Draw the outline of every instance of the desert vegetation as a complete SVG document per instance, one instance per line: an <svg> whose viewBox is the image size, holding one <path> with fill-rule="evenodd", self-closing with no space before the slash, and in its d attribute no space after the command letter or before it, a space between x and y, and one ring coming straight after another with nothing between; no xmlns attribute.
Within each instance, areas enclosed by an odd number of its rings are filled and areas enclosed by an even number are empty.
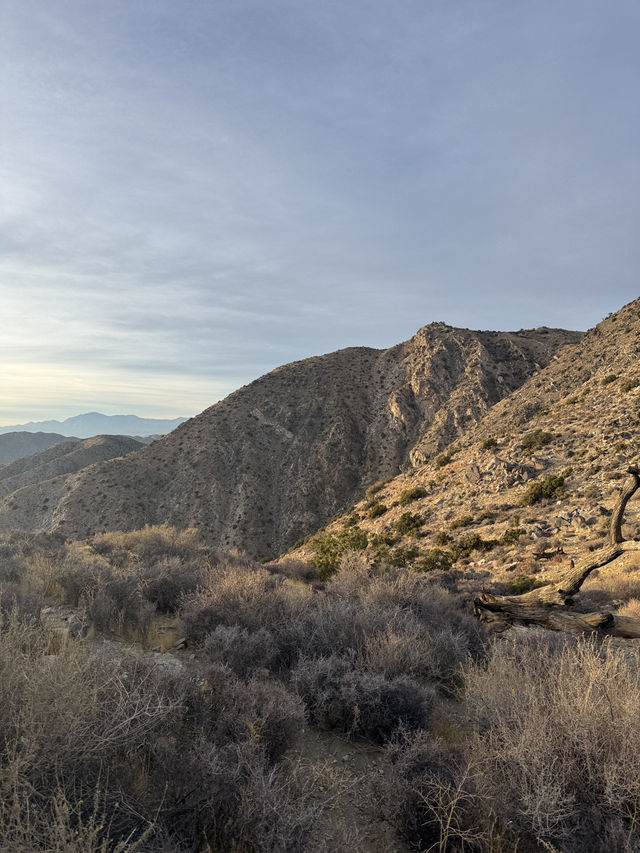
<svg viewBox="0 0 640 853"><path fill-rule="evenodd" d="M81 545L41 536L4 541L0 670L6 700L2 707L0 839L3 851L251 850L294 851L309 849L322 804L287 756L307 724L346 739L365 740L388 751L389 773L362 780L409 851L552 849L587 851L640 849L637 755L640 733L636 712L640 692L637 653L586 640L535 632L510 640L488 640L467 611L465 595L455 591L451 572L370 567L357 550L343 553L338 571L319 589L291 565L260 567L238 556L206 552L192 532L180 536L169 528L98 537ZM77 603L90 620L95 568L116 602L120 570L136 595L118 617L146 635L134 606L175 613L193 659L167 654L165 663L120 645L62 637L42 620L46 592ZM158 584L169 560L179 567L169 594L157 595ZM118 620L99 623L103 631L117 630Z"/></svg>
<svg viewBox="0 0 640 853"><path fill-rule="evenodd" d="M164 527L97 536L80 544L41 534L7 536L0 544L0 676L5 700L0 709L0 851L102 851L322 851L323 814L344 791L324 796L326 779L304 773L292 757L310 727L344 742L372 744L386 756L386 772L361 775L356 782L407 851L515 850L640 851L637 705L640 700L640 669L636 651L590 639L532 629L505 639L488 637L471 613L472 587L442 548L422 556L430 566L371 563L362 550L343 549L334 572L321 581L316 567L289 558L263 567L238 554L205 549L195 532ZM166 616L175 621L178 648L163 655L148 649L149 625ZM70 608L96 633L60 631L47 618L56 602ZM632 611L639 589L630 582L624 590L599 588L601 598L616 594ZM535 577L513 577L511 595L539 586ZM350 839L335 826L332 843L359 850Z"/></svg>

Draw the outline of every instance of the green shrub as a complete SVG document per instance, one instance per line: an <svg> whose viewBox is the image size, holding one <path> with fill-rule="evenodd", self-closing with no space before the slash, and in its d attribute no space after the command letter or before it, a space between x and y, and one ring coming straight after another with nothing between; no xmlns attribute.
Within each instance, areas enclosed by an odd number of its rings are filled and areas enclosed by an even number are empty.
<svg viewBox="0 0 640 853"><path fill-rule="evenodd" d="M482 450L486 451L491 450L497 448L498 444L497 440L492 437L483 441L480 446Z"/></svg>
<svg viewBox="0 0 640 853"><path fill-rule="evenodd" d="M398 532L403 535L407 535L413 537L417 535L424 522L421 516L405 511L395 523L395 527Z"/></svg>
<svg viewBox="0 0 640 853"><path fill-rule="evenodd" d="M381 503L376 503L369 509L368 514L368 518L373 519L378 518L387 512L387 506Z"/></svg>
<svg viewBox="0 0 640 853"><path fill-rule="evenodd" d="M422 572L429 572L435 570L449 570L452 566L453 560L451 552L438 548L430 550L414 562L412 567L415 571Z"/></svg>
<svg viewBox="0 0 640 853"><path fill-rule="evenodd" d="M367 488L365 493L365 497L370 500L372 498L383 489L385 485L390 481L386 480L380 480Z"/></svg>
<svg viewBox="0 0 640 853"><path fill-rule="evenodd" d="M356 525L345 527L339 534L331 534L327 532L322 532L311 538L310 545L315 555L314 560L318 569L318 575L320 579L326 579L338 570L340 559L347 550L364 550L368 545L368 534Z"/></svg>
<svg viewBox="0 0 640 853"><path fill-rule="evenodd" d="M399 506L406 506L410 503L418 499L425 497L428 493L426 489L420 486L417 486L410 489L404 490L399 497Z"/></svg>
<svg viewBox="0 0 640 853"><path fill-rule="evenodd" d="M452 521L449 528L451 531L471 525L474 521L473 516L469 515L464 515Z"/></svg>
<svg viewBox="0 0 640 853"><path fill-rule="evenodd" d="M530 485L525 492L521 500L522 506L530 506L540 502L544 499L548 499L561 497L564 493L564 485L565 481L563 476L549 475L544 480L535 482Z"/></svg>
<svg viewBox="0 0 640 853"><path fill-rule="evenodd" d="M511 579L506 583L507 589L507 594L514 595L519 595L541 587L546 585L545 583L530 576L518 575Z"/></svg>
<svg viewBox="0 0 640 853"><path fill-rule="evenodd" d="M414 546L399 546L396 548L387 552L385 561L388 566L396 568L403 568L410 564L419 554L419 549Z"/></svg>
<svg viewBox="0 0 640 853"><path fill-rule="evenodd" d="M440 531L435 535L434 540L437 546L446 546L452 541L452 537L448 533L444 531Z"/></svg>
<svg viewBox="0 0 640 853"><path fill-rule="evenodd" d="M601 385L605 386L614 382L618 378L616 374L609 374L601 380Z"/></svg>
<svg viewBox="0 0 640 853"><path fill-rule="evenodd" d="M525 535L526 531L522 528L518 527L509 527L501 539L501 543L507 545L515 544L522 535Z"/></svg>
<svg viewBox="0 0 640 853"><path fill-rule="evenodd" d="M528 453L531 453L539 450L553 440L553 434L540 429L536 429L531 432L526 434L522 439L521 444L524 451Z"/></svg>
<svg viewBox="0 0 640 853"><path fill-rule="evenodd" d="M436 458L435 463L436 469L440 469L450 463L458 451L458 447L452 447Z"/></svg>
<svg viewBox="0 0 640 853"><path fill-rule="evenodd" d="M479 533L469 534L452 543L450 547L452 558L454 562L469 557L472 551L477 550L483 552L487 552L491 550L498 544L496 540L484 540L480 534Z"/></svg>

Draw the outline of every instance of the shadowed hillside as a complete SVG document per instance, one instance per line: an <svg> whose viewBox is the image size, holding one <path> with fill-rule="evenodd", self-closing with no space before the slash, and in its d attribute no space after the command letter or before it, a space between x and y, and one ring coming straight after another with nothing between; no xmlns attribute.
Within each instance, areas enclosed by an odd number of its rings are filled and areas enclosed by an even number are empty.
<svg viewBox="0 0 640 853"><path fill-rule="evenodd" d="M69 438L60 434L40 432L36 433L24 432L8 432L0 436L0 465L6 465L27 456L63 442L68 442Z"/></svg>
<svg viewBox="0 0 640 853"><path fill-rule="evenodd" d="M88 439L67 441L20 459L12 463L0 468L0 496L4 496L30 485L42 483L56 477L72 473L95 463L122 456L140 448L141 442L125 436L96 436Z"/></svg>

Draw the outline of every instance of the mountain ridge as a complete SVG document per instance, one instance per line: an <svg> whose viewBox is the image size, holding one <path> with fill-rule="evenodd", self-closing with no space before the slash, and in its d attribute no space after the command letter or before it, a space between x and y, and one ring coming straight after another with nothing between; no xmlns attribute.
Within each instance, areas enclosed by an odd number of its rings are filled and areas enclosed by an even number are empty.
<svg viewBox="0 0 640 853"><path fill-rule="evenodd" d="M108 415L98 412L90 412L70 417L62 421L55 420L33 421L24 424L0 426L0 435L13 432L25 432L29 433L52 432L66 437L89 438L96 435L125 435L133 437L142 437L150 435L164 435L189 419L185 417L170 419L143 418L136 415Z"/></svg>
<svg viewBox="0 0 640 853"><path fill-rule="evenodd" d="M435 323L422 327L411 339L383 350L356 346L284 365L239 389L146 448L68 475L63 486L51 487L47 512L32 510L43 501L43 485L27 486L0 502L0 527L55 529L71 537L83 537L105 529L130 529L154 522L199 527L206 541L225 547L240 547L260 557L274 556L304 534L315 529L363 493L366 484L414 465L413 450L421 459L439 451L490 408L548 362L560 346L576 344L582 333L543 328L513 332L478 332Z"/></svg>
<svg viewBox="0 0 640 853"><path fill-rule="evenodd" d="M640 433L640 297L589 330L576 345L558 350L547 366L529 377L518 389L495 405L442 454L369 489L366 496L289 554L306 560L315 559L317 541L337 545L344 529L358 529L366 540L370 559L429 570L450 563L470 572L510 582L515 575L535 574L536 581L556 577L558 561L583 558L590 550L601 545L628 466L637 464ZM640 537L640 523L632 506L627 518L627 538ZM619 559L615 572L637 561L637 555Z"/></svg>

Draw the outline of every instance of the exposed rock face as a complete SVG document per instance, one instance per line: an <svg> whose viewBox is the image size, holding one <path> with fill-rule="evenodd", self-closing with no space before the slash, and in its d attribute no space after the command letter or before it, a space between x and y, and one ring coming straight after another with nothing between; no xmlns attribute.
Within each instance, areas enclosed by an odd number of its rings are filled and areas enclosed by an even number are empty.
<svg viewBox="0 0 640 853"><path fill-rule="evenodd" d="M383 351L357 347L283 366L236 392L151 445L127 457L98 464L56 482L37 485L39 512L33 513L32 494L24 489L9 496L0 505L0 527L57 529L76 538L106 529L130 529L164 521L181 526L196 525L210 543L243 548L258 556L274 556L360 496L370 482L393 475L439 451L547 362L561 345L577 343L581 334L543 328L512 333L472 332L435 323L421 329L411 340ZM42 512L45 495L50 511Z"/></svg>
<svg viewBox="0 0 640 853"><path fill-rule="evenodd" d="M381 512L370 514L371 503L363 499L349 514L348 524L355 522L369 537L368 554L371 560L387 559L394 565L411 565L423 570L433 570L435 549L450 551L453 563L469 572L479 568L504 581L512 573L553 578L558 566L550 559L561 544L565 552L558 560L580 559L602 543L628 466L637 465L640 445L640 299L636 300L589 331L578 344L560 349L545 368L530 376L521 387L492 407L456 440L457 450L444 465L431 460L396 476L374 495ZM625 517L625 538L640 538L640 504L636 496ZM397 525L406 510L419 517L418 535L402 532ZM530 491L550 479L558 488L535 498ZM328 533L339 534L347 520L343 515L327 526ZM307 546L295 551L293 555L313 559L313 549ZM629 553L625 567L638 566L638 555ZM471 544L462 558L454 554L466 542ZM376 541L389 542L382 559ZM413 491L418 496L407 505L402 499Z"/></svg>

